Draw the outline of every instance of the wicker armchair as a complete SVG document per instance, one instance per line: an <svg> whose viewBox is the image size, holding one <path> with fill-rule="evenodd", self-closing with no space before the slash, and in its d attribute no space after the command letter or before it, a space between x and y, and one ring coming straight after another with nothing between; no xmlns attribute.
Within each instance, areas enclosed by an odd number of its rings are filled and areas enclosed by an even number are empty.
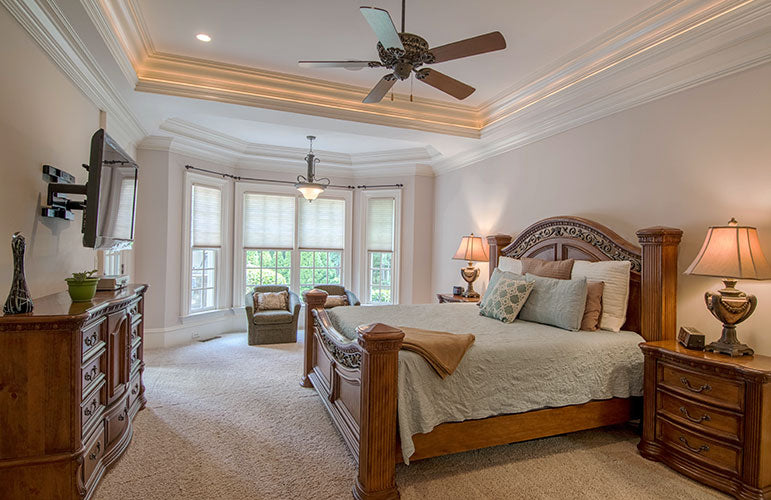
<svg viewBox="0 0 771 500"><path fill-rule="evenodd" d="M354 293L346 289L340 285L327 284L325 285L316 285L314 288L325 291L330 295L346 295L348 300L349 305L356 306L362 305L359 300Z"/></svg>
<svg viewBox="0 0 771 500"><path fill-rule="evenodd" d="M263 285L254 287L253 291L247 294L245 298L245 307L248 324L248 345L254 345L296 342L298 321L301 304L300 298L285 285ZM254 293L261 292L279 292L286 290L289 294L289 310L278 310L254 311Z"/></svg>

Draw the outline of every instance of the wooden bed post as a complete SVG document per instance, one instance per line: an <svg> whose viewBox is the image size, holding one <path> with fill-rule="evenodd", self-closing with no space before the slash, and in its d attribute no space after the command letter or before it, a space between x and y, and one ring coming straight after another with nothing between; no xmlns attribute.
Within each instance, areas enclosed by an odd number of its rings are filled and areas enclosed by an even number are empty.
<svg viewBox="0 0 771 500"><path fill-rule="evenodd" d="M676 305L678 262L678 247L682 237L682 230L658 226L639 230L636 234L642 247L642 282L641 299L642 305L641 328L641 335L648 341L667 340L676 338Z"/></svg>
<svg viewBox="0 0 771 500"><path fill-rule="evenodd" d="M395 481L397 425L398 354L405 334L399 329L379 323L357 327L358 343L362 350L361 363L361 390L360 397L361 405L359 447L358 477L353 489L353 496L358 500L390 500L400 498Z"/></svg>
<svg viewBox="0 0 771 500"><path fill-rule="evenodd" d="M313 386L309 376L313 368L313 344L314 340L313 335L314 322L313 309L323 309L328 293L322 290L313 289L303 294L306 309L304 333L304 351L303 374L300 383L301 387L311 388Z"/></svg>
<svg viewBox="0 0 771 500"><path fill-rule="evenodd" d="M498 265L499 257L503 248L511 243L512 239L511 235L497 234L495 235L488 235L487 240L489 248L488 252L489 260L489 276L491 276L494 270Z"/></svg>

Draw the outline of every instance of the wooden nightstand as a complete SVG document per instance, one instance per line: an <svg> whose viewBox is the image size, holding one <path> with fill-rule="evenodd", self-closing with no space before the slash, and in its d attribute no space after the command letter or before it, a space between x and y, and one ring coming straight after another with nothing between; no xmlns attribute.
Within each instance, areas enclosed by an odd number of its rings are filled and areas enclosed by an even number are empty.
<svg viewBox="0 0 771 500"><path fill-rule="evenodd" d="M639 346L645 355L643 436L638 448L643 457L664 463L675 470L701 482L743 499L771 499L771 357L760 356L732 358L724 355L688 350L673 340L643 343Z"/></svg>
<svg viewBox="0 0 771 500"><path fill-rule="evenodd" d="M482 297L472 298L465 297L461 295L443 294L437 294L437 298L440 303L462 303L460 302L478 303Z"/></svg>

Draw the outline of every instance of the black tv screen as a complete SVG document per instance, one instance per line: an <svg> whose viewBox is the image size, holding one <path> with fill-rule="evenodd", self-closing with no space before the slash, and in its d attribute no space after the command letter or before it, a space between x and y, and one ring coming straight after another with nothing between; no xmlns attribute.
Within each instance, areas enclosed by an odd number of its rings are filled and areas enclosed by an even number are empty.
<svg viewBox="0 0 771 500"><path fill-rule="evenodd" d="M101 128L92 137L87 188L86 208L83 220L83 246L98 249L112 249L129 248L134 238L137 175L138 167L132 158L115 143Z"/></svg>

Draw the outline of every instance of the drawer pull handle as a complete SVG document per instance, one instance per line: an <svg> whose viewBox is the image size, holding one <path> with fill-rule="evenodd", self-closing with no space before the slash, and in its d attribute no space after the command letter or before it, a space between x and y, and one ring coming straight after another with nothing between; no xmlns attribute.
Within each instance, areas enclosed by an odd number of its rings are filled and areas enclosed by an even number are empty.
<svg viewBox="0 0 771 500"><path fill-rule="evenodd" d="M97 332L96 332L91 335L91 336L86 338L84 341L85 345L89 347L93 346L96 343L97 339Z"/></svg>
<svg viewBox="0 0 771 500"><path fill-rule="evenodd" d="M685 416L685 418L692 422L696 423L700 423L704 421L710 421L711 419L710 415L705 414L698 418L695 418L690 415L686 407L682 406L679 408L681 413Z"/></svg>
<svg viewBox="0 0 771 500"><path fill-rule="evenodd" d="M707 444L702 444L699 448L695 448L690 446L687 440L684 436L680 436L679 441L689 450L694 453L697 453L708 452L710 448Z"/></svg>
<svg viewBox="0 0 771 500"><path fill-rule="evenodd" d="M706 392L710 391L712 388L709 384L705 384L698 388L693 387L690 382L686 377L682 377L680 380L683 385L688 389L693 392L699 393Z"/></svg>
<svg viewBox="0 0 771 500"><path fill-rule="evenodd" d="M101 444L98 440L96 444L96 451L88 455L90 460L95 460L100 452L101 450Z"/></svg>
<svg viewBox="0 0 771 500"><path fill-rule="evenodd" d="M87 417L90 417L96 410L98 406L98 401L95 399L91 402L90 407L85 408L84 413Z"/></svg>

